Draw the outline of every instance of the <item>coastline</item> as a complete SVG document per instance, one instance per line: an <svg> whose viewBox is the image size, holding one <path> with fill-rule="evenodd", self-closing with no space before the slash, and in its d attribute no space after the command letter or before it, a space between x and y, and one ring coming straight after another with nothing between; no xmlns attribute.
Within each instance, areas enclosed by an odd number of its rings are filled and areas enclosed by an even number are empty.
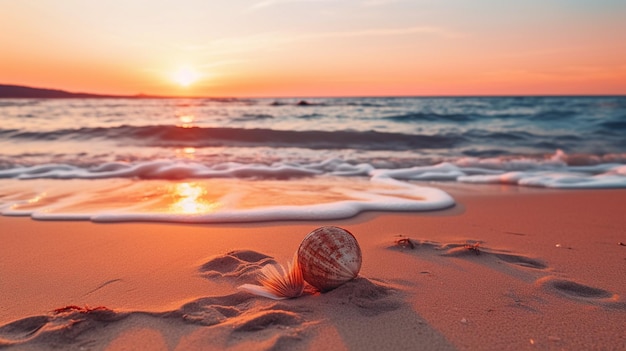
<svg viewBox="0 0 626 351"><path fill-rule="evenodd" d="M414 213L368 212L346 220L307 222L277 222L238 224L178 224L132 223L100 224L78 221L36 221L29 218L0 217L0 267L4 305L0 312L0 344L25 348L84 347L99 349L150 345L150 349L209 349L258 347L281 349L378 349L382 347L438 349L620 349L626 344L622 328L626 313L626 245L626 219L623 215L626 190L555 190L504 186L466 187L445 183L442 188L452 194L458 205L446 210ZM363 265L358 279L335 291L278 302L248 295L235 289L243 280L241 272L224 270L211 274L206 268L231 253L249 251L272 257L283 264L290 260L304 235L321 225L338 225L355 234L363 251ZM104 316L88 309L50 312L70 305L106 308ZM418 247L413 249L395 244L399 238L407 238ZM478 254L463 245L480 242ZM65 322L79 319L82 329Z"/></svg>

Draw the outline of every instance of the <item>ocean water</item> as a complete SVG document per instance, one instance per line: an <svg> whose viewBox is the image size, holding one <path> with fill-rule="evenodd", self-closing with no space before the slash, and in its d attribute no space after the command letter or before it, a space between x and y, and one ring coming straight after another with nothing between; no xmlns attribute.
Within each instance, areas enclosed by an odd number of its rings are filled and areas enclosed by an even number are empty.
<svg viewBox="0 0 626 351"><path fill-rule="evenodd" d="M626 97L602 97L498 97L271 99L0 99L0 211L5 215L31 216L40 219L89 219L98 221L149 220L207 222L345 218L367 210L400 211L436 210L454 205L454 198L428 183L438 181L558 188L626 188Z"/></svg>

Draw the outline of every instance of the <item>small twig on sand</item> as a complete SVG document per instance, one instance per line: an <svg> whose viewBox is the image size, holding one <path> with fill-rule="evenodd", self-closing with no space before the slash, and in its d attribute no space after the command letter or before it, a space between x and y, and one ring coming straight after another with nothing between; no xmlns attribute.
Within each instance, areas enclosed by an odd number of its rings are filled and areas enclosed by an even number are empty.
<svg viewBox="0 0 626 351"><path fill-rule="evenodd" d="M404 248L414 249L415 248L415 244L408 238L402 238L395 241L396 245L401 247Z"/></svg>
<svg viewBox="0 0 626 351"><path fill-rule="evenodd" d="M106 311L110 310L107 307L103 306L93 307L93 308L88 306L82 307L75 305L69 305L67 306L55 309L52 311L56 314L59 314L72 311L76 311L82 313L87 313L95 311Z"/></svg>
<svg viewBox="0 0 626 351"><path fill-rule="evenodd" d="M477 242L472 244L468 243L464 245L464 248L468 250L472 251L477 255L481 254L479 248L480 242Z"/></svg>

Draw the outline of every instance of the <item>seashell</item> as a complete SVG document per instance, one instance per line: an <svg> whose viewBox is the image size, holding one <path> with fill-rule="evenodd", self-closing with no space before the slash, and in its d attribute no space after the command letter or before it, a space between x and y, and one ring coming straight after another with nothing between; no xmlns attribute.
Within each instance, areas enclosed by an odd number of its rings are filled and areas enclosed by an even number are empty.
<svg viewBox="0 0 626 351"><path fill-rule="evenodd" d="M297 252L297 256L298 264L302 272L303 277L306 282L323 292L331 290L353 279L358 275L362 262L362 257L361 250L355 237L348 231L339 227L329 226L325 226L316 229L307 235L303 240Z"/></svg>
<svg viewBox="0 0 626 351"><path fill-rule="evenodd" d="M288 263L286 270L282 265L268 264L261 269L258 280L261 285L244 284L238 287L240 289L256 295L278 300L302 296L304 289L304 282L301 270L298 265L298 261L295 254L292 263Z"/></svg>
<svg viewBox="0 0 626 351"><path fill-rule="evenodd" d="M245 284L238 287L240 289L256 295L278 300L297 297L303 294L305 281L319 290L323 292L331 290L353 279L358 275L362 261L361 251L355 237L348 231L339 227L328 226L315 229L304 238L292 262L288 264L286 269L281 265L268 264L260 270L258 278L259 285Z"/></svg>

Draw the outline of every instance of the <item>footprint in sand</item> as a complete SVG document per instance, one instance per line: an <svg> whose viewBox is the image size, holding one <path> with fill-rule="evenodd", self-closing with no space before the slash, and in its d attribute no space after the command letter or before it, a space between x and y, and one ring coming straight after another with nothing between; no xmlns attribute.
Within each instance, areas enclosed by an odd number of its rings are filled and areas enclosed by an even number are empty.
<svg viewBox="0 0 626 351"><path fill-rule="evenodd" d="M626 303L618 301L619 300L619 296L603 289L592 287L568 280L551 276L548 276L537 280L536 284L541 288L550 293L562 296L586 303L602 305L606 307L622 309L626 309Z"/></svg>
<svg viewBox="0 0 626 351"><path fill-rule="evenodd" d="M181 319L188 323L206 326L210 326L222 323L231 318L237 317L243 313L245 306L252 297L247 294L240 293L223 296L202 298L186 303L177 310L165 313L163 316L168 318Z"/></svg>
<svg viewBox="0 0 626 351"><path fill-rule="evenodd" d="M211 339L214 344L226 348L238 344L240 349L290 349L299 344L306 343L309 328L316 323L310 322L317 319L314 315L313 309L308 307L306 303L292 300L278 302L243 292L224 296L203 298L187 303L177 310L167 313L166 317L177 319L202 327L200 340ZM190 348L199 348L192 344L181 345L181 349ZM254 345L247 346L248 340L254 340Z"/></svg>
<svg viewBox="0 0 626 351"><path fill-rule="evenodd" d="M102 307L91 308L87 307L69 306L57 309L46 315L25 318L0 326L0 347L20 345L54 348L90 348L98 344L107 344L119 336L114 330L126 330L142 323L146 323L157 330L169 330L176 326L192 332L179 347L199 348L207 339L224 348L236 345L243 349L253 346L257 349L291 349L295 346L302 346L315 332L311 329L323 321L356 312L365 317L374 316L393 310L403 310L404 303L394 288L384 283L359 277L327 293L304 296L298 299L278 301L266 299L244 292L221 296L199 298L184 304L177 309L165 312L117 311ZM258 270L267 264L276 262L271 257L257 252L241 250L214 257L199 268L200 272L210 277L224 277L238 280L253 279ZM253 332L254 345L246 344ZM106 328L114 323L117 328ZM102 333L105 328L111 333Z"/></svg>
<svg viewBox="0 0 626 351"><path fill-rule="evenodd" d="M396 244L390 248L397 249L408 249L413 250L426 249L440 256L449 257L455 257L471 259L477 256L481 256L486 257L494 258L500 261L517 266L539 270L543 270L549 267L540 260L521 255L514 254L509 252L491 249L481 246L479 241L468 241L466 244L452 243L447 244L424 240L418 240L402 237L395 241Z"/></svg>
<svg viewBox="0 0 626 351"><path fill-rule="evenodd" d="M499 251L487 248L481 248L472 244L449 244L444 247L451 247L441 255L452 257L458 257L482 255L491 256L505 262L506 263L518 266L540 270L546 269L548 266L539 260L524 256L501 251Z"/></svg>
<svg viewBox="0 0 626 351"><path fill-rule="evenodd" d="M440 256L480 260L488 264L489 259L495 259L515 266L534 269L539 271L549 269L548 265L540 260L504 251L495 250L480 246L480 242L470 241L464 244L453 243L448 245L431 241L411 239L400 235L390 249L414 251L424 250L428 253ZM544 276L535 281L535 285L550 293L573 299L580 302L595 304L613 308L626 309L626 302L619 301L619 296L608 291L552 276Z"/></svg>
<svg viewBox="0 0 626 351"><path fill-rule="evenodd" d="M16 341L21 340L25 340L31 337L44 326L48 323L49 319L47 316L34 316L15 321L0 327L0 346L3 345L2 340L11 340Z"/></svg>
<svg viewBox="0 0 626 351"><path fill-rule="evenodd" d="M402 307L402 301L395 295L396 290L382 282L376 282L362 277L358 277L341 286L324 294L326 299L333 305L338 306L348 306L353 309L355 306L360 314L366 316L375 316L385 312L392 311Z"/></svg>
<svg viewBox="0 0 626 351"><path fill-rule="evenodd" d="M494 256L508 263L524 267L542 270L548 268L548 266L539 260L519 255L500 253L494 253Z"/></svg>
<svg viewBox="0 0 626 351"><path fill-rule="evenodd" d="M302 324L303 319L299 314L292 312L276 310L269 310L254 314L251 318L244 320L236 326L235 325L234 331L239 332L250 332L262 330L271 327L293 327Z"/></svg>
<svg viewBox="0 0 626 351"><path fill-rule="evenodd" d="M236 250L223 255L216 256L200 266L199 270L202 276L209 278L226 278L235 280L239 283L252 283L256 281L256 274L258 270L267 264L272 264L277 263L272 257L250 250Z"/></svg>
<svg viewBox="0 0 626 351"><path fill-rule="evenodd" d="M0 327L0 346L11 346L31 342L35 342L49 345L53 348L59 348L69 343L84 347L93 343L95 339L84 335L89 332L129 317L129 313L115 311L102 307L92 308L73 306L67 306L53 311L48 315L29 317L15 321Z"/></svg>

